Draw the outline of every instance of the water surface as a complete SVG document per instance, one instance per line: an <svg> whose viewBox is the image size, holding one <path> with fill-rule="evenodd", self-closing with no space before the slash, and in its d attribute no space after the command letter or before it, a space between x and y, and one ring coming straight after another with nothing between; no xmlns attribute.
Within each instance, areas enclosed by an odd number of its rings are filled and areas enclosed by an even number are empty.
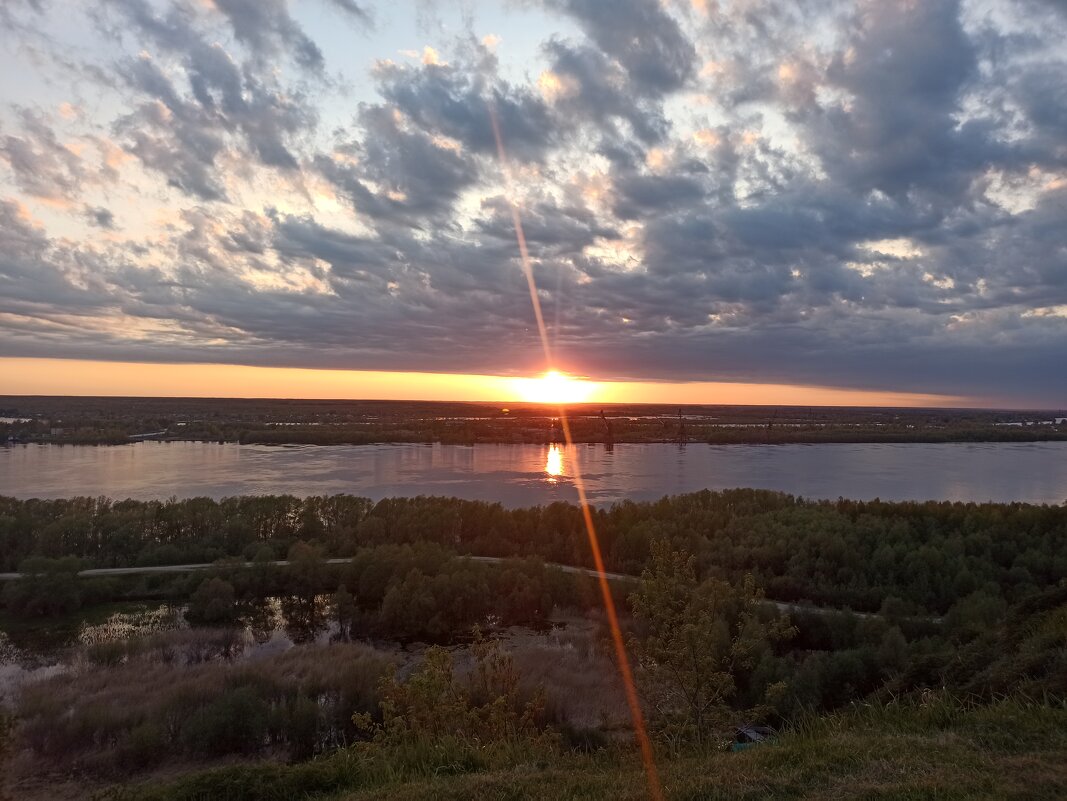
<svg viewBox="0 0 1067 801"><path fill-rule="evenodd" d="M206 496L216 498L247 494L356 494L374 498L433 494L502 502L511 508L577 498L573 478L576 463L580 463L590 500L601 505L623 499L644 500L696 490L747 487L779 490L811 498L980 501L1061 503L1067 500L1067 443L727 445L620 444L611 448L601 445L447 445L277 446L182 442L144 442L119 446L20 445L0 449L0 495L49 498L83 495L141 499Z"/></svg>

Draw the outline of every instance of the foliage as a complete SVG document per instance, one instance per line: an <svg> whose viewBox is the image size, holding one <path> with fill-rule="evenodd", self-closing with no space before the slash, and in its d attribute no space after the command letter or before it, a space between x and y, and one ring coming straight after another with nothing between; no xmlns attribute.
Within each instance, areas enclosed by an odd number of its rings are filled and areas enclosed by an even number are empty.
<svg viewBox="0 0 1067 801"><path fill-rule="evenodd" d="M157 432L165 440L219 441L252 443L361 444L380 442L547 443L559 432L554 424L559 408L524 404L504 411L497 404L450 402L245 399L7 397L3 416L29 418L26 422L0 423L0 440L81 443L128 443L130 435ZM983 410L816 408L756 406L689 406L680 425L677 405L615 405L607 409L611 433L607 432L600 405L575 404L567 409L572 436L579 442L675 442L683 440L719 443L856 442L947 442L1059 440L1067 438L1064 425L1023 425L1033 414ZM63 434L50 434L56 420L62 420Z"/></svg>
<svg viewBox="0 0 1067 801"><path fill-rule="evenodd" d="M1067 786L1063 765L1067 759L1067 710L1007 700L983 707L963 703L949 696L938 696L921 703L904 702L851 708L837 715L808 719L783 731L777 744L736 754L707 751L658 759L658 770L671 798L743 801L766 798L826 798L912 801L939 798L967 801L994 798L1039 799L1065 797ZM123 792L122 801L260 801L298 801L326 794L341 801L415 801L429 797L441 801L530 799L534 801L568 801L609 798L618 801L639 801L648 797L639 759L630 748L612 748L591 754L559 754L547 765L520 759L481 770L430 774L368 763L364 755L348 750L306 764L233 766Z"/></svg>
<svg viewBox="0 0 1067 801"><path fill-rule="evenodd" d="M25 576L15 581L5 582L0 595L0 602L10 611L23 617L56 617L76 611L84 605L100 601L114 593L115 581L108 579L84 579L76 576L85 566L83 561L75 557L66 557L59 559L37 557L24 560L19 567Z"/></svg>
<svg viewBox="0 0 1067 801"><path fill-rule="evenodd" d="M14 726L14 719L7 709L0 707L0 765L4 764L6 760L12 740L12 733Z"/></svg>
<svg viewBox="0 0 1067 801"><path fill-rule="evenodd" d="M47 768L103 775L128 774L170 762L235 755L253 756L280 752L298 760L346 744L360 736L351 715L372 712L379 706L378 681L394 666L380 654L358 645L307 646L252 661L238 660L231 635L224 631L169 632L126 642L124 654L98 662L92 661L77 673L55 677L24 687L17 706L17 740Z"/></svg>
<svg viewBox="0 0 1067 801"><path fill-rule="evenodd" d="M773 600L814 603L876 613L891 596L898 616L945 615L959 603L958 617L978 619L983 627L995 621L997 611L1067 577L1067 507L1014 504L911 503L800 500L784 494L752 490L694 493L647 503L626 502L593 513L609 569L637 574L646 567L651 542L662 538L695 555L698 576L714 576L735 583L750 573ZM370 547L434 544L448 551L591 566L580 509L564 502L531 509L504 509L502 505L445 498L386 499L377 503L342 495L302 499L280 496L138 502L87 498L24 501L0 497L0 569L12 570L27 557L77 556L99 567L214 561L225 556L251 561L267 552L279 560L303 540L302 552L348 557ZM308 561L305 585L319 580ZM349 583L362 601L367 592ZM521 599L523 606L536 606L536 599ZM369 594L380 599L386 587Z"/></svg>
<svg viewBox="0 0 1067 801"><path fill-rule="evenodd" d="M652 543L651 563L631 601L635 617L646 633L629 643L638 660L641 691L651 711L651 722L657 734L673 748L690 744L703 747L722 737L736 725L765 718L786 689L780 682L760 689L759 698L750 698L748 708L737 708L742 695L740 691L760 659L770 655L774 644L795 634L787 619L768 609L750 576L736 586L714 578L697 583L693 557L671 549L668 543L661 541Z"/></svg>
<svg viewBox="0 0 1067 801"><path fill-rule="evenodd" d="M202 581L196 590L192 593L186 615L187 619L192 622L210 625L216 625L233 622L237 614L234 588L232 584L217 577L213 577Z"/></svg>
<svg viewBox="0 0 1067 801"><path fill-rule="evenodd" d="M546 754L554 749L555 739L538 726L544 710L543 694L539 692L529 699L523 699L519 687L519 676L511 656L502 650L498 642L483 639L476 629L473 649L474 669L466 681L457 676L451 652L439 647L430 648L417 668L403 683L394 676L384 678L379 688L381 696L381 723L375 723L366 714L355 717L356 723L373 734L373 747L392 753L417 754L418 758L440 763L442 755L463 754L465 759L481 764L503 753ZM432 764L433 772L449 768L449 764Z"/></svg>
<svg viewBox="0 0 1067 801"><path fill-rule="evenodd" d="M886 693L903 693L933 687L946 687L964 697L986 702L1012 694L1054 704L1067 704L1067 581L1061 586L1047 590L1024 601L1008 610L1001 623L974 636L962 646L936 650L911 662L887 684Z"/></svg>
<svg viewBox="0 0 1067 801"><path fill-rule="evenodd" d="M339 635L342 639L346 639L350 636L353 624L358 613L358 607L355 598L348 590L346 585L342 584L334 594L332 601L335 615L338 625Z"/></svg>

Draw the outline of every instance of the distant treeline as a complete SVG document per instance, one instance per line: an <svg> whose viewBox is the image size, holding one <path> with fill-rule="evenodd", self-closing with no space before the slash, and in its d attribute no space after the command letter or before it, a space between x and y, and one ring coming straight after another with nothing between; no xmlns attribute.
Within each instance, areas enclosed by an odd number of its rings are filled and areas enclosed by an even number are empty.
<svg viewBox="0 0 1067 801"><path fill-rule="evenodd" d="M15 421L0 424L0 441L88 444L119 444L140 439L217 441L271 444L361 444L382 442L501 443L543 443L563 440L558 407L520 404L401 401L351 401L161 398L0 397L0 415ZM1067 440L1067 411L1030 412L956 409L920 409L638 404L580 404L567 408L572 435L578 442L685 442L782 444L796 442L949 442Z"/></svg>
<svg viewBox="0 0 1067 801"><path fill-rule="evenodd" d="M804 500L768 491L733 490L722 492L705 491L646 503L625 502L593 513L609 570L637 574L647 565L651 542L663 538L696 557L700 575L736 580L750 572L772 599L876 611L887 607L901 614L945 614L954 609L1002 608L1067 577L1067 507L1018 504L909 503ZM13 572L28 557L78 557L95 568L209 562L224 558L284 558L296 541L306 542L328 556L350 556L365 547L423 542L437 544L456 552L498 557L535 557L558 563L593 566L580 509L566 503L510 511L498 504L426 497L380 501L337 494L329 497L270 496L140 502L89 498L23 501L0 497L0 569Z"/></svg>
<svg viewBox="0 0 1067 801"><path fill-rule="evenodd" d="M358 445L377 443L507 444L540 444L564 441L561 427L551 418L502 418L491 419L443 420L332 424L253 425L228 422L197 422L176 426L168 421L148 421L151 426L87 420L57 428L40 422L0 425L0 441L86 445L117 445L143 440L228 442L263 444ZM908 424L826 423L794 424L747 424L731 427L689 420L683 425L673 418L613 419L610 432L598 417L580 416L571 419L571 433L576 442L617 444L671 442L722 444L1019 442L1067 440L1067 425L1000 426L957 422L919 427Z"/></svg>

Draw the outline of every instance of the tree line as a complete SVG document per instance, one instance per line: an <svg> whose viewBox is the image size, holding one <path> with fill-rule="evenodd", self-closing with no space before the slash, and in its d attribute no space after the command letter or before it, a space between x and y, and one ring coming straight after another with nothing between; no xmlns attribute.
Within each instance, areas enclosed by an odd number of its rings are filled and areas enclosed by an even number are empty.
<svg viewBox="0 0 1067 801"><path fill-rule="evenodd" d="M757 490L701 491L650 502L625 502L592 511L609 570L636 574L649 564L651 543L662 539L695 556L698 575L734 581L750 573L771 599L903 614L978 615L1004 608L1067 577L1067 507L1006 504L810 501L784 494ZM0 570L15 571L26 559L76 557L95 567L174 564L269 555L282 560L297 541L309 543L327 557L345 557L371 546L431 542L461 554L525 558L592 567L592 561L580 509L568 503L509 510L498 504L433 497L387 499L376 503L364 498L337 494L327 497L272 496L139 502L91 498L55 500L0 499Z"/></svg>

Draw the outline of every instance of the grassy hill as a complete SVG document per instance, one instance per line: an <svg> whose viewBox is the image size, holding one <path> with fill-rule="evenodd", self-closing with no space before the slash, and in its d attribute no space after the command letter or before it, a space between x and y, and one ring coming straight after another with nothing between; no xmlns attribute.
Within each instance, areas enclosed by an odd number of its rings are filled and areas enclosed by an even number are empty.
<svg viewBox="0 0 1067 801"><path fill-rule="evenodd" d="M925 702L864 706L797 724L774 745L760 746L738 754L720 752L660 759L659 766L668 799L894 799L1054 799L1067 797L1067 709L1007 700L989 705L970 706L948 697L931 697ZM612 749L592 755L572 754L547 763L480 764L476 756L456 762L451 754L436 764L432 759L420 765L386 764L351 750L303 765L230 767L191 776L164 787L131 788L111 797L142 801L229 801L327 798L360 801L374 799L462 799L563 801L606 798L618 801L647 798L644 776L636 755Z"/></svg>

